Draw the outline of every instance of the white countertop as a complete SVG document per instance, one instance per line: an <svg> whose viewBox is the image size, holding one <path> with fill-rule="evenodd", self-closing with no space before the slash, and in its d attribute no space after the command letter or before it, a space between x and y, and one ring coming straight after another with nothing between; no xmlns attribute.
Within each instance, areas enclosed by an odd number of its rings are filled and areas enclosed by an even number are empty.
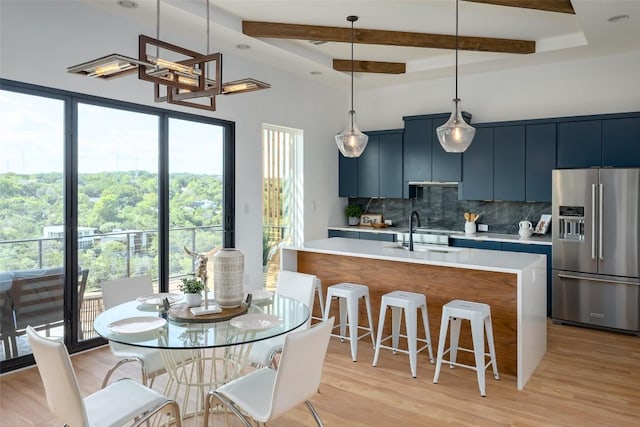
<svg viewBox="0 0 640 427"><path fill-rule="evenodd" d="M452 252L445 253L437 251L418 251L410 252L396 244L389 242L343 238L330 238L305 242L301 247L288 247L289 250L301 251L377 259L402 262L418 263L423 264L509 273L518 273L540 260L544 255L462 248L442 247Z"/></svg>
<svg viewBox="0 0 640 427"><path fill-rule="evenodd" d="M468 234L451 232L449 238L483 241L494 241L527 244L552 245L552 240L551 235L533 235L528 238L522 238L516 234L504 234L484 232L479 232L475 234ZM375 228L368 226L348 226L329 226L328 230L352 231L359 232L382 233L394 234L399 233L408 233L408 228L399 227Z"/></svg>

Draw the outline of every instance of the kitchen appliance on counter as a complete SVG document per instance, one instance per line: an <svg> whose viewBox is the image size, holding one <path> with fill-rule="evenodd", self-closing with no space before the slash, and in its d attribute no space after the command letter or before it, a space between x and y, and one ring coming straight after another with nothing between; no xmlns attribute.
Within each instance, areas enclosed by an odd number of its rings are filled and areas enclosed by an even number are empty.
<svg viewBox="0 0 640 427"><path fill-rule="evenodd" d="M595 169L580 169L554 170L552 174L552 301L552 318L554 322L579 324L640 334L640 169Z"/></svg>

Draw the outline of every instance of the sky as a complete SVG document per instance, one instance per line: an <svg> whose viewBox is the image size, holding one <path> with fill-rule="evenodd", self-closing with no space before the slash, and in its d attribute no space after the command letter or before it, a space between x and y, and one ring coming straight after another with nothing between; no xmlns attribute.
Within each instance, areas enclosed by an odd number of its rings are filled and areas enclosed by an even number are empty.
<svg viewBox="0 0 640 427"><path fill-rule="evenodd" d="M78 161L79 173L88 173L140 170L158 172L158 150L157 146L158 118L152 115L112 109L80 103L78 110ZM0 173L22 173L63 172L64 113L64 101L0 90ZM223 127L175 119L170 119L169 126L170 173L183 172L203 174L222 175L223 161Z"/></svg>

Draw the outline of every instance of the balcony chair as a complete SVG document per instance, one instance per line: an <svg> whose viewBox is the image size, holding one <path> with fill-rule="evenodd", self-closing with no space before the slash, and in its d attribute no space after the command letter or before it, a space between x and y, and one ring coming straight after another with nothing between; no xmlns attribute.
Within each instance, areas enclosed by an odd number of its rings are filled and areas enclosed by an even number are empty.
<svg viewBox="0 0 640 427"><path fill-rule="evenodd" d="M307 306L311 312L313 306L316 288L317 276L284 270L279 272L277 281L275 294L292 298L301 302ZM260 341L253 343L249 357L249 361L253 366L262 367L274 364L274 358L282 349L284 341L285 335L281 335L276 337ZM302 325L297 329L307 329L310 325L311 317Z"/></svg>
<svg viewBox="0 0 640 427"><path fill-rule="evenodd" d="M128 379L118 381L86 397L82 397L77 378L65 346L59 341L41 337L30 325L26 331L45 390L48 405L51 412L68 426L89 427L120 426L133 421L132 426L138 426L155 416L165 414L171 416L176 427L181 427L180 409L175 401L169 399L153 390Z"/></svg>
<svg viewBox="0 0 640 427"><path fill-rule="evenodd" d="M304 402L319 427L323 426L321 419L309 399L317 393L321 382L322 369L334 321L333 317L310 328L286 334L279 364L277 371L270 367L263 367L228 383L207 394L205 408L204 425L208 427L208 420L214 398L221 402L224 407L230 409L240 420L245 427L252 427L251 423L245 414L259 423L267 423Z"/></svg>

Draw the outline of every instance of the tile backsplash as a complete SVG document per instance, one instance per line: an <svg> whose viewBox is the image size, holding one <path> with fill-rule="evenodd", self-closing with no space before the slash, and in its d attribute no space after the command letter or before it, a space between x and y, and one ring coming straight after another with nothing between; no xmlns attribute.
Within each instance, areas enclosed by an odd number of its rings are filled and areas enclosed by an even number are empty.
<svg viewBox="0 0 640 427"><path fill-rule="evenodd" d="M365 213L382 214L384 219L392 220L394 226L409 227L409 216L414 209L419 213L421 226L436 229L464 231L464 213L469 211L480 215L477 224L488 224L490 233L518 234L518 222L525 220L531 221L534 227L542 214L551 214L551 203L539 202L476 201L458 200L458 187L424 187L421 197L413 199L382 199L350 198L348 202L360 205Z"/></svg>

